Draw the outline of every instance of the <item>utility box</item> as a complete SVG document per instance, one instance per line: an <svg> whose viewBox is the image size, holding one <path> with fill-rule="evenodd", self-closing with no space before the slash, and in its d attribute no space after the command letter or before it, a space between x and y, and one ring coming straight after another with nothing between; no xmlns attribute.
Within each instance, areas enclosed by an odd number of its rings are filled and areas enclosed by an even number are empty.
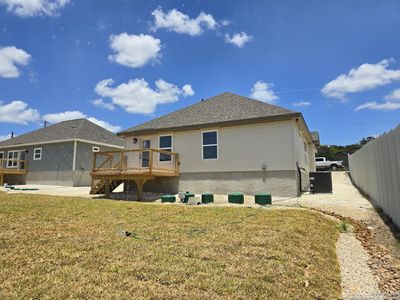
<svg viewBox="0 0 400 300"><path fill-rule="evenodd" d="M242 204L244 203L244 195L241 193L232 193L228 194L228 201L229 203Z"/></svg>
<svg viewBox="0 0 400 300"><path fill-rule="evenodd" d="M270 194L264 193L259 193L255 195L255 203L261 205L272 205L272 198Z"/></svg>
<svg viewBox="0 0 400 300"><path fill-rule="evenodd" d="M311 193L332 193L332 175L330 171L319 171L317 172L311 172L309 173L310 183L310 189Z"/></svg>
<svg viewBox="0 0 400 300"><path fill-rule="evenodd" d="M212 203L214 202L214 195L211 193L203 193L202 196L202 202L203 204Z"/></svg>

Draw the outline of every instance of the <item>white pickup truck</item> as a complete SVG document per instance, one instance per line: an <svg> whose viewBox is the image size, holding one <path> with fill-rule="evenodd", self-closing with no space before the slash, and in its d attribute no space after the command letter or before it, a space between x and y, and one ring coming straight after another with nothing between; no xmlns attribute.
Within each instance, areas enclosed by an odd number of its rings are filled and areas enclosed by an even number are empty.
<svg viewBox="0 0 400 300"><path fill-rule="evenodd" d="M317 157L315 158L316 164L316 169L319 170L324 170L329 169L333 171L337 171L335 170L340 169L344 168L343 161L330 161L325 159L327 158L323 157Z"/></svg>

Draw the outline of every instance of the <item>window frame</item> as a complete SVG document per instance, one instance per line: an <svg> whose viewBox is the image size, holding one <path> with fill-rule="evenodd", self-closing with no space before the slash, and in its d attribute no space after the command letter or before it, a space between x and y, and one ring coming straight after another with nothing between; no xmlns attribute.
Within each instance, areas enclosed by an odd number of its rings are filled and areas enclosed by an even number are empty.
<svg viewBox="0 0 400 300"><path fill-rule="evenodd" d="M4 151L0 151L1 156L0 159L4 159L4 156L5 152Z"/></svg>
<svg viewBox="0 0 400 300"><path fill-rule="evenodd" d="M158 138L158 149L160 150L165 150L163 151L171 150L169 151L173 152L173 135L171 134L166 134L162 135L159 135ZM171 137L171 146L169 147L161 147L161 145L160 141L161 137L167 137L167 136ZM161 154L163 153L158 153L158 162L161 163L168 163L173 161L172 154L170 156L170 160L161 160Z"/></svg>
<svg viewBox="0 0 400 300"><path fill-rule="evenodd" d="M100 152L100 146L92 146L92 152L95 153Z"/></svg>
<svg viewBox="0 0 400 300"><path fill-rule="evenodd" d="M212 130L201 131L201 159L204 160L208 161L209 160L218 160L220 155L219 150L219 131L216 129ZM217 152L216 158L204 158L204 147L208 147L206 146L216 146ZM211 132L216 132L216 144L210 144L204 145L204 133L208 133Z"/></svg>
<svg viewBox="0 0 400 300"><path fill-rule="evenodd" d="M7 153L7 168L18 168L18 162L20 155L20 150L9 150ZM9 155L11 153L17 153L17 157L15 158L10 158ZM18 160L14 163L16 163L16 165L10 165L10 162L14 162L14 160Z"/></svg>
<svg viewBox="0 0 400 300"><path fill-rule="evenodd" d="M38 160L42 160L42 151L43 153L42 147L36 147L38 148L34 148L33 153L33 160L38 161ZM36 152L37 150L41 151L38 153L40 154L39 158L36 158Z"/></svg>

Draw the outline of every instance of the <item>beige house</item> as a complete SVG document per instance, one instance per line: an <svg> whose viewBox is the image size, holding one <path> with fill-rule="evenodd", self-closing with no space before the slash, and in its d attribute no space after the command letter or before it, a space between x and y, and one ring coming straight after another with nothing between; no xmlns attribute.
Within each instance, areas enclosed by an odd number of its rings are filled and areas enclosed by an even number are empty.
<svg viewBox="0 0 400 300"><path fill-rule="evenodd" d="M92 176L98 181L93 183L94 192L104 191L104 182L114 180L118 183L125 179L127 189L135 189L143 187L144 191L175 193L182 191L188 191L196 193L211 192L219 194L234 192L242 192L246 194L254 194L260 192L267 192L277 196L295 196L308 186L308 171L315 171L315 143L301 113L289 110L228 92L213 97L124 131L118 134L124 139L124 151L116 153L97 153Z"/></svg>

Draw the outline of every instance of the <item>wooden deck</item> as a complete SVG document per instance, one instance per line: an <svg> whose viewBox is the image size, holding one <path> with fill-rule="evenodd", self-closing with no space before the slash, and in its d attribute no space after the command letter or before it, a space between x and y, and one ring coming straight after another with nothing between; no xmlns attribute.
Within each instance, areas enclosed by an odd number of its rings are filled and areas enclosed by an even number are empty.
<svg viewBox="0 0 400 300"><path fill-rule="evenodd" d="M28 172L28 160L11 159L1 158L0 159L0 186L3 186L4 182L4 176L7 175L26 175Z"/></svg>
<svg viewBox="0 0 400 300"><path fill-rule="evenodd" d="M136 182L138 189L138 196L140 199L142 192L142 187L147 180L151 180L157 177L174 177L179 176L179 161L177 153L151 148L147 149L138 149L115 151L107 151L94 153L92 170L91 174L92 178L92 185L91 194L112 192L109 190L116 185L116 182L121 182L124 180L131 180Z"/></svg>

